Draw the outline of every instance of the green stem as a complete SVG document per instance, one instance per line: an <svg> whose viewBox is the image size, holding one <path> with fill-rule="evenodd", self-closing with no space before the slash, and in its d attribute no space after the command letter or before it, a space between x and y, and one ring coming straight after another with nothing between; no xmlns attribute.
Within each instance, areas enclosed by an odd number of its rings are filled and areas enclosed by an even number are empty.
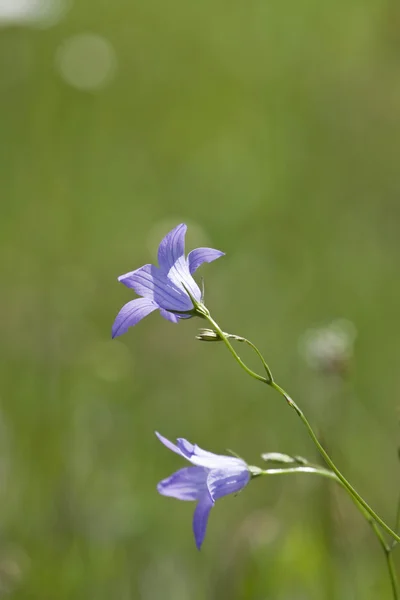
<svg viewBox="0 0 400 600"><path fill-rule="evenodd" d="M227 347L232 355L239 364L249 375L273 388L281 394L295 411L305 426L312 440L326 463L336 475L348 492L379 525L394 539L400 543L400 536L391 529L375 512L353 487L342 474L323 447L320 443L311 426L304 414L294 401L290 397L274 380L272 376L267 378L259 375L247 367L238 355L223 331L207 311L208 314L204 314L204 318L210 323ZM261 355L258 350L256 354ZM269 367L267 372L271 373ZM263 364L266 364L263 358Z"/></svg>
<svg viewBox="0 0 400 600"><path fill-rule="evenodd" d="M255 372L248 368L238 355L229 340L226 335L212 318L210 315L202 315L213 327L227 347L230 352L234 358L245 371L248 374L255 379L267 384L270 381L264 377L259 375ZM261 353L257 352L260 357Z"/></svg>
<svg viewBox="0 0 400 600"><path fill-rule="evenodd" d="M333 472L318 466L309 464L308 465L292 467L282 467L284 468L276 467L270 468L261 472L260 475L279 475L300 473L304 473L317 474L324 477L338 481L337 476Z"/></svg>
<svg viewBox="0 0 400 600"><path fill-rule="evenodd" d="M392 549L386 542L381 530L377 524L366 511L353 496L351 496L352 500L363 515L367 520L375 534L383 550L389 574L394 600L399 600L398 583L392 555ZM261 471L259 475L267 475L288 474L299 473L299 472L316 474L328 478L333 479L343 487L345 487L343 483L334 472L328 470L310 463L305 466L300 466L284 468L274 468Z"/></svg>
<svg viewBox="0 0 400 600"><path fill-rule="evenodd" d="M391 536L398 541L400 541L400 536L391 529L375 512L353 487L336 466L317 438L308 420L302 411L298 406L279 385L273 381L270 385L272 387L281 394L295 411L305 426L310 436L327 465L332 469L351 496L353 496L368 514Z"/></svg>
<svg viewBox="0 0 400 600"><path fill-rule="evenodd" d="M400 495L398 500L397 507L395 524L395 528L396 532L398 532L400 528Z"/></svg>
<svg viewBox="0 0 400 600"><path fill-rule="evenodd" d="M393 596L395 600L399 600L398 583L395 568L393 562L393 558L392 554L391 549L386 547L385 552L388 568L393 592Z"/></svg>
<svg viewBox="0 0 400 600"><path fill-rule="evenodd" d="M400 496L399 496L397 504L396 514L395 525L394 530L395 528L396 533L399 533L400 525ZM397 545L398 541L394 540L393 540L391 548L393 551L393 548Z"/></svg>
<svg viewBox="0 0 400 600"><path fill-rule="evenodd" d="M249 340L243 337L234 335L236 336L232 336L236 341L245 343L253 349L260 359L267 374L269 380L269 384L273 382L273 377L270 369L261 353L255 345Z"/></svg>

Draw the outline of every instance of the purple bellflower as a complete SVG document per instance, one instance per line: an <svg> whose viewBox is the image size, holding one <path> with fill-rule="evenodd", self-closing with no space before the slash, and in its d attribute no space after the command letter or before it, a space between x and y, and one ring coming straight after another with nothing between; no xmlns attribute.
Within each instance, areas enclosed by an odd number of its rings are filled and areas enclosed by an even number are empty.
<svg viewBox="0 0 400 600"><path fill-rule="evenodd" d="M159 267L149 264L118 277L118 281L131 288L141 297L133 300L124 305L118 314L113 325L112 332L113 338L124 334L128 328L135 325L142 319L152 312L158 309L163 317L172 322L176 323L182 318L188 318L196 314L196 307L192 301L202 304L202 294L192 275L204 262L211 262L224 255L221 251L209 248L198 248L191 251L185 258L185 236L187 228L186 224L180 224L167 234L160 244L158 250L158 259Z"/></svg>
<svg viewBox="0 0 400 600"><path fill-rule="evenodd" d="M193 530L197 548L200 549L205 536L209 514L216 500L226 495L239 492L246 486L252 476L248 466L242 459L231 456L218 455L205 451L182 438L177 439L176 445L171 442L156 432L158 439L169 449L190 461L194 466L181 469L159 483L157 487L159 493L165 496L170 496L180 500L197 501L193 519Z"/></svg>

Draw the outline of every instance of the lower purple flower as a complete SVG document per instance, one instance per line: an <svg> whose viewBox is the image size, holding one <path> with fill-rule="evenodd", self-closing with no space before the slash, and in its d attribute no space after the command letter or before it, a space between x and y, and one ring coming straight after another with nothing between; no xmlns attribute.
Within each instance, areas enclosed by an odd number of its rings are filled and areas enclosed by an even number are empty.
<svg viewBox="0 0 400 600"><path fill-rule="evenodd" d="M176 445L171 442L156 432L157 437L166 447L190 461L194 466L181 469L159 483L157 487L159 493L165 496L169 496L186 501L197 501L193 519L193 528L196 545L199 550L204 540L210 511L216 500L226 495L239 492L247 485L251 476L248 465L240 458L214 454L203 450L182 438L178 438Z"/></svg>

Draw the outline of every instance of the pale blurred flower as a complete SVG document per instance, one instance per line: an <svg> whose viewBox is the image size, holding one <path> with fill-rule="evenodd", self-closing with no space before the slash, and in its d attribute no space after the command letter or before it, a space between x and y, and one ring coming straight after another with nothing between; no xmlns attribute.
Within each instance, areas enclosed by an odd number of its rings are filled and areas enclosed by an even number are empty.
<svg viewBox="0 0 400 600"><path fill-rule="evenodd" d="M82 33L68 38L62 43L58 49L56 56L56 65L61 76L67 84L80 90L95 91L105 87L111 80L115 74L117 66L117 62L115 50L109 41L103 37L99 35L91 33Z"/></svg>
<svg viewBox="0 0 400 600"><path fill-rule="evenodd" d="M0 0L0 23L12 25L17 24L35 24L43 26L48 26L53 24L60 20L68 7L69 3L67 0Z"/></svg>
<svg viewBox="0 0 400 600"><path fill-rule="evenodd" d="M324 373L341 374L346 372L354 350L354 344L357 334L355 326L351 321L344 319L338 319L333 321L325 327L310 329L300 338L299 348L301 353L304 357L311 368Z"/></svg>

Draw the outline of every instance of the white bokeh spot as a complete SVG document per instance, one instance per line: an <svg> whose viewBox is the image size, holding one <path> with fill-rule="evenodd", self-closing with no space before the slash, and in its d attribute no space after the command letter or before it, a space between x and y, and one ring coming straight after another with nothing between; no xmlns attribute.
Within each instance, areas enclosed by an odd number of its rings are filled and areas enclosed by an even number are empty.
<svg viewBox="0 0 400 600"><path fill-rule="evenodd" d="M308 329L299 340L299 350L311 368L318 370L327 371L334 370L337 366L345 363L352 358L354 351L354 345L357 335L357 331L354 323L346 319L337 319L324 327L312 329Z"/></svg>
<svg viewBox="0 0 400 600"><path fill-rule="evenodd" d="M61 44L57 51L56 58L56 66L61 76L66 83L80 90L95 91L104 88L111 80L115 73L117 64L116 55L113 47L109 41L103 37L99 35L91 33L84 33L69 37Z"/></svg>

